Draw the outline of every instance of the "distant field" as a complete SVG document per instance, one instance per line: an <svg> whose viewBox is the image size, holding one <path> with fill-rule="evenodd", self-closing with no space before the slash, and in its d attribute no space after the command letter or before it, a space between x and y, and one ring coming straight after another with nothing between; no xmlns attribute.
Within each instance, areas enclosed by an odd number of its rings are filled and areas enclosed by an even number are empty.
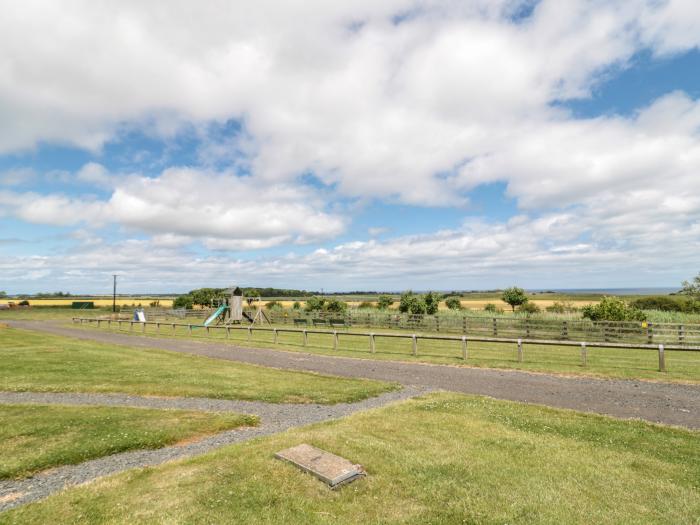
<svg viewBox="0 0 700 525"><path fill-rule="evenodd" d="M57 307L64 306L70 306L74 302L78 302L93 301L96 307L100 307L113 306L112 298L106 298L77 297L73 298L51 299L28 299L31 306L53 306ZM160 306L168 308L173 305L173 299L165 299L154 297L131 297L127 298L116 298L116 306L128 306L141 304L144 307L148 307L151 302L158 301ZM21 299L2 299L0 302L5 303L12 301L17 303Z"/></svg>

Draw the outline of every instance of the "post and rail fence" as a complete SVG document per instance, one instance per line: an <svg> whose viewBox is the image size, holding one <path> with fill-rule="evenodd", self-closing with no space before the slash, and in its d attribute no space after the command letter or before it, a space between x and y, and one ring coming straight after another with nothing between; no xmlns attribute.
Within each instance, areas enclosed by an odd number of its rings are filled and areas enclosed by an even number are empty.
<svg viewBox="0 0 700 525"><path fill-rule="evenodd" d="M393 333L362 332L346 330L328 330L299 328L228 325L205 326L200 324L182 323L167 321L148 321L144 322L132 320L72 317L73 323L83 324L113 327L115 324L120 331L125 325L131 333L136 326L144 334L147 326L154 326L158 334L163 329L169 329L174 334L179 327L186 328L188 335L193 336L193 329L204 329L207 335L211 335L212 331L224 332L227 340L233 331L247 331L247 341L251 343L254 332L267 332L273 335L272 343L278 344L280 333L294 333L302 335L302 346L308 346L308 334L320 334L332 336L332 349L339 350L339 337L363 337L368 339L368 351L376 354L376 339L381 338L407 339L411 341L411 354L417 357L419 349L419 341L461 342L462 360L468 360L468 342L517 344L517 360L523 363L525 359L525 344L535 345L580 347L581 366L587 366L588 348L609 348L654 350L658 352L659 371L666 371L665 350L700 351L700 346L696 346L672 344L626 343L599 341L582 341L543 339L531 339L500 337L488 337L481 335L463 335L459 336L449 335L406 333L397 332Z"/></svg>

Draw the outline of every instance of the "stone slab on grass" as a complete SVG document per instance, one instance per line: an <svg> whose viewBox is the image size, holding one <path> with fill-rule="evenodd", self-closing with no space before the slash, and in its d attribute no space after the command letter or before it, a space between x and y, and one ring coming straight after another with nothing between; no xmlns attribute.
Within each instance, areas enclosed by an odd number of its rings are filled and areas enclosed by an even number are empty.
<svg viewBox="0 0 700 525"><path fill-rule="evenodd" d="M332 488L345 484L365 475L364 469L359 465L354 464L346 459L307 444L300 445L280 451L275 454L276 458L290 462L321 480Z"/></svg>

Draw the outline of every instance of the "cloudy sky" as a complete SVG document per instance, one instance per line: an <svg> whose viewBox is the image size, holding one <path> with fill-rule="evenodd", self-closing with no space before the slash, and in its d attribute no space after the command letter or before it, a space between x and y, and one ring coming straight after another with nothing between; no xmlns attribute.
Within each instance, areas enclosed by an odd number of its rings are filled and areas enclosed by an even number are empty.
<svg viewBox="0 0 700 525"><path fill-rule="evenodd" d="M0 290L11 292L62 291L103 293L111 291L111 274L119 273L123 292L165 292L233 283L333 290L374 289L481 289L516 284L532 288L672 286L700 271L700 3L696 0L419 0L156 1L7 1L0 3Z"/></svg>

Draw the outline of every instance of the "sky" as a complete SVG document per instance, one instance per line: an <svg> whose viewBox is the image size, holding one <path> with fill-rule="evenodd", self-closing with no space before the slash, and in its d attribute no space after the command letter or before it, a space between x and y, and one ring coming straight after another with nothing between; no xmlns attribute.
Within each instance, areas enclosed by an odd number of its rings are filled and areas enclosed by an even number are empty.
<svg viewBox="0 0 700 525"><path fill-rule="evenodd" d="M411 0L173 1L3 1L0 19L0 289L12 293L50 292L109 293L116 273L123 293L175 293L202 286L271 286L319 290L490 289L513 285L534 288L674 287L700 272L700 1L691 0Z"/></svg>

